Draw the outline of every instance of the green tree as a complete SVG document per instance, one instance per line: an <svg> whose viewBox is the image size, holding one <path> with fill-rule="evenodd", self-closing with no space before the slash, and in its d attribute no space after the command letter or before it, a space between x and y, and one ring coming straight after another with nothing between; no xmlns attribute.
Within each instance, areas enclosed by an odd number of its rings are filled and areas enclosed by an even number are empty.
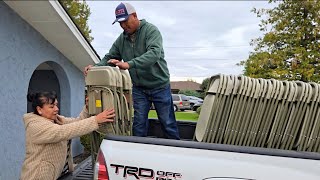
<svg viewBox="0 0 320 180"><path fill-rule="evenodd" d="M204 79L201 84L200 87L200 88L202 91L201 95L200 93L200 98L204 99L205 95L206 92L209 85L210 79L210 77L209 77L205 79Z"/></svg>
<svg viewBox="0 0 320 180"><path fill-rule="evenodd" d="M87 5L85 0L81 1L77 0L59 0L59 1L67 11L73 20L79 28L82 33L87 39L90 43L94 39L91 35L90 37L91 30L88 25L88 19L91 13L89 6Z"/></svg>
<svg viewBox="0 0 320 180"><path fill-rule="evenodd" d="M210 77L209 77L205 79L204 79L201 84L200 87L200 88L203 92L207 91L208 86L210 81Z"/></svg>
<svg viewBox="0 0 320 180"><path fill-rule="evenodd" d="M320 78L319 74L320 70L320 17L320 1L312 0L305 1L295 0L288 0L280 1L270 0L269 3L276 3L276 7L269 9L258 9L254 8L252 11L257 15L257 17L262 19L259 25L261 31L265 32L264 37L260 37L251 41L251 45L255 47L253 52L251 52L248 59L239 63L245 67L244 75L252 77L270 78L281 79L319 82Z"/></svg>

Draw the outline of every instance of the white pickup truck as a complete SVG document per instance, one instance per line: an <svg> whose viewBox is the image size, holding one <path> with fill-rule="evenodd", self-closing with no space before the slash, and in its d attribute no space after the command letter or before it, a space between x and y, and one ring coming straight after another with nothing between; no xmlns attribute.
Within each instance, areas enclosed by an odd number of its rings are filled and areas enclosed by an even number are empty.
<svg viewBox="0 0 320 180"><path fill-rule="evenodd" d="M237 180L241 179L246 180L320 180L320 155L316 153L288 151L284 150L247 147L219 144L214 144L177 140L173 140L154 138L133 137L125 136L106 136L102 142L95 166L94 179L108 179L112 180L129 179L181 180Z"/></svg>
<svg viewBox="0 0 320 180"><path fill-rule="evenodd" d="M284 180L320 180L320 85L313 83L294 82L248 78L243 76L228 76L219 74L211 78L197 123L186 129L182 122L178 122L181 140L172 140L153 137L161 137L160 127L159 123L150 122L150 137L131 137L132 112L130 103L131 97L131 87L128 74L112 67L100 67L90 70L86 79L89 97L89 114L93 115L110 106L115 107L116 111L116 120L113 124L102 127L93 135L93 156L96 160L94 166L94 179L117 180L126 179L185 180ZM101 134L110 134L103 138L100 146ZM110 77L110 79L100 79L95 77Z"/></svg>

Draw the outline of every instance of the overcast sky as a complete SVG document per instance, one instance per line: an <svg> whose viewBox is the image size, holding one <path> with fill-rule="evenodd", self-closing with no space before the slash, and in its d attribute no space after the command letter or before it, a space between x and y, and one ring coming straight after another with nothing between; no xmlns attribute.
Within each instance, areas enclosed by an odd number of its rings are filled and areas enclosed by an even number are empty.
<svg viewBox="0 0 320 180"><path fill-rule="evenodd" d="M171 80L181 80L192 79L200 83L206 78L218 73L238 75L243 73L243 67L236 66L236 63L246 59L253 48L249 44L251 39L256 38L262 35L258 25L260 21L254 13L250 12L253 7L260 8L272 7L265 1L162 1L127 1L135 7L139 19L145 19L158 27L163 37L163 41L165 56L171 76ZM119 23L111 25L115 18L114 11L116 7L121 1L86 1L91 10L91 15L89 21L89 25L92 30L91 36L94 36L93 46L101 58L108 52L112 44L122 31Z"/></svg>

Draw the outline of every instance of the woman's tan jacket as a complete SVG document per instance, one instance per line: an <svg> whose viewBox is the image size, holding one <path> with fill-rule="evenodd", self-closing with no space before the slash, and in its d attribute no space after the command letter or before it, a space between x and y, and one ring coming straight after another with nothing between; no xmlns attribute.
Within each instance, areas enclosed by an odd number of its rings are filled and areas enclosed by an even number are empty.
<svg viewBox="0 0 320 180"><path fill-rule="evenodd" d="M86 108L84 108L78 118L67 118L59 115L59 122L54 122L54 121L32 113L25 114L23 118L26 132L26 156L24 161L20 178L22 180L56 180L60 175L66 160L67 152L67 144L68 140L91 132L94 130L98 129L98 124L95 119L95 115L87 119L88 115Z"/></svg>

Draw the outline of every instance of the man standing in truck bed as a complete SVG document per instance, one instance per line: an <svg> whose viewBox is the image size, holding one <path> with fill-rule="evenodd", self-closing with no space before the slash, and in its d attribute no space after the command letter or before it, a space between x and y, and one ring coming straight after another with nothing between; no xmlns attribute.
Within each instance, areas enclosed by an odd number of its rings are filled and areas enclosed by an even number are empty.
<svg viewBox="0 0 320 180"><path fill-rule="evenodd" d="M139 20L136 12L133 6L128 3L122 3L117 6L115 11L116 19L113 23L118 22L124 31L116 40L109 51L99 63L95 64L96 66L113 65L117 66L121 69L128 69L133 83L133 101L134 111L133 134L135 136L147 136L149 124L148 119L148 114L152 103L154 104L158 117L162 125L163 130L167 138L174 139L180 139L174 112L170 85L170 76L164 56L164 52L162 44L162 37L160 32L157 27L143 19ZM85 75L92 66L91 64L85 68Z"/></svg>

